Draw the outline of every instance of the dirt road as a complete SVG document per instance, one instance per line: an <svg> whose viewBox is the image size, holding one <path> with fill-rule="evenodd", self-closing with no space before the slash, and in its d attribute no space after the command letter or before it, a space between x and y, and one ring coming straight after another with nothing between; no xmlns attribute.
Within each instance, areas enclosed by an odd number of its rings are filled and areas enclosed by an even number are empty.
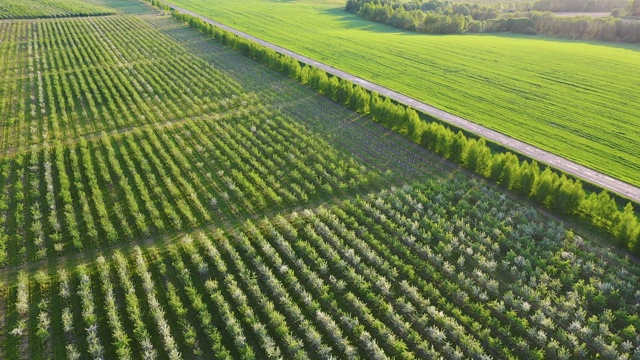
<svg viewBox="0 0 640 360"><path fill-rule="evenodd" d="M283 54L290 56L304 63L324 70L328 73L347 79L369 90L374 91L398 102L412 107L429 115L434 116L462 129L479 135L538 161L539 163L546 164L578 177L636 202L640 204L640 188L634 186L601 173L536 147L510 137L477 124L424 103L394 91L314 60L232 28L190 11L174 5L168 2L164 2L170 7L179 11L199 18L206 22L231 32L241 37L249 39Z"/></svg>

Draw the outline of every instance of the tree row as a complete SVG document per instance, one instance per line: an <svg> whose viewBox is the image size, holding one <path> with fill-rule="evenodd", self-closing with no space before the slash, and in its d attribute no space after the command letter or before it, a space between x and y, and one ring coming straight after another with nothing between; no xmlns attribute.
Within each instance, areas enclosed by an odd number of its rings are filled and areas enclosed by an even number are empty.
<svg viewBox="0 0 640 360"><path fill-rule="evenodd" d="M82 138L77 145L32 146L29 152L16 155L0 162L0 210L3 214L0 226L0 261L4 264L37 260L106 243L113 243L190 228L212 222L303 203L319 197L367 186L380 175L342 154L298 124L287 118L259 107L254 107L196 121L189 121L170 126L135 130L118 136L102 135L99 139L88 141Z"/></svg>
<svg viewBox="0 0 640 360"><path fill-rule="evenodd" d="M532 209L512 201L477 181L461 178L384 191L338 204L245 223L227 231L215 229L188 234L164 248L135 248L128 254L120 252L52 273L39 272L32 274L21 272L0 290L0 302L7 316L0 329L8 341L3 342L3 358L50 358L55 354L70 357L261 359L266 358L448 358L630 358L637 355L640 344L636 330L640 323L636 315L638 266L577 235Z"/></svg>
<svg viewBox="0 0 640 360"><path fill-rule="evenodd" d="M620 18L624 11L634 14L636 6L629 2L629 9L621 8L611 8L605 11L613 13L610 17L595 17L587 15L559 16L548 10L544 10L547 6L541 1L539 6L529 7L518 3L512 4L511 8L501 9L500 5L456 4L434 0L423 2L410 2L367 0L348 0L345 9L365 19L382 23L401 29L423 33L434 34L484 33L505 32L547 35L557 37L574 39L612 41L631 43L640 43L640 22L626 21ZM554 5L549 5L550 8L559 8Z"/></svg>
<svg viewBox="0 0 640 360"><path fill-rule="evenodd" d="M596 229L611 235L612 242L636 253L640 251L640 220L632 203L610 196L606 190L585 191L581 181L549 167L542 168L536 161L487 144L485 140L452 128L427 115L420 115L413 109L394 102L347 80L327 74L324 70L303 64L292 58L205 22L201 19L174 11L174 17L213 37L218 41L303 83L358 112L371 115L374 120L481 176L491 180L509 190L519 193L537 203L553 210L561 216L569 215L586 220Z"/></svg>
<svg viewBox="0 0 640 360"><path fill-rule="evenodd" d="M0 71L8 80L0 85L0 90L8 95L0 104L0 113L6 118L2 130L3 147L19 147L31 144L77 137L86 134L163 121L167 121L225 111L255 102L255 97L243 92L235 82L218 70L184 50L152 28L144 21L135 17L121 16L95 19L69 19L50 21L12 23L7 27L6 40L0 45L0 54L6 55L0 63Z"/></svg>

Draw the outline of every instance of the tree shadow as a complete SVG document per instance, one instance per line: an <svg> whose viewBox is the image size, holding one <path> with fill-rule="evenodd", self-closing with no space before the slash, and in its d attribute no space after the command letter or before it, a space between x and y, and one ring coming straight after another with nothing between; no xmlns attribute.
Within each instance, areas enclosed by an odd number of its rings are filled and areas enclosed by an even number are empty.
<svg viewBox="0 0 640 360"><path fill-rule="evenodd" d="M494 33L474 33L452 34L427 34L406 30L396 28L385 24L363 19L355 14L348 12L342 8L331 8L322 10L321 13L332 17L341 24L343 29L355 29L375 33L396 34L404 36L431 37L454 36L475 36L529 40L546 41L551 42L571 44L580 43L611 48L617 48L634 51L640 51L640 44L633 44L617 42L611 42L595 40L586 40L557 38L552 36L519 34L506 32Z"/></svg>
<svg viewBox="0 0 640 360"><path fill-rule="evenodd" d="M332 17L337 21L341 23L343 29L356 29L379 33L398 33L417 34L417 33L395 28L385 24L363 19L355 14L348 12L342 8L331 8L322 10L321 13Z"/></svg>

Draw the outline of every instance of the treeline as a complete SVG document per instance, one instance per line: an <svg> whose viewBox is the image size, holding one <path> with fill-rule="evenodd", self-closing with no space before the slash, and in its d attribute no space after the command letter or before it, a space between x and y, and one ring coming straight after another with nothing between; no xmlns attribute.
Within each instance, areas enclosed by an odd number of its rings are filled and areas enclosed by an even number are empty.
<svg viewBox="0 0 640 360"><path fill-rule="evenodd" d="M640 22L625 22L613 16L598 18L587 16L562 17L548 11L537 11L536 8L545 8L545 6L527 3L518 3L512 8L504 9L499 6L460 3L456 4L434 0L403 3L398 0L348 0L345 9L365 19L382 23L401 29L431 34L444 34L508 32L527 34L540 34L572 39L614 41L633 43L640 43ZM632 2L629 7L631 13ZM621 14L619 8L616 13ZM634 1L640 4L640 0Z"/></svg>
<svg viewBox="0 0 640 360"><path fill-rule="evenodd" d="M427 115L420 116L415 110L373 93L347 80L331 75L320 69L303 64L290 57L205 22L199 18L173 11L173 16L243 54L291 77L338 102L358 112L371 115L374 120L475 173L493 181L506 189L520 194L560 214L577 216L589 222L594 228L609 233L615 240L616 244L640 254L640 222L630 201L621 211L615 199L606 191L587 193L581 181L547 167L542 168L535 160L523 160L514 153L494 151L486 143L485 139L469 136L460 130L456 131Z"/></svg>
<svg viewBox="0 0 640 360"><path fill-rule="evenodd" d="M627 15L636 16L640 16L640 0L629 0L628 5L625 10L625 14Z"/></svg>
<svg viewBox="0 0 640 360"><path fill-rule="evenodd" d="M160 0L144 0L151 3L151 5L163 11L169 11L170 9L170 7L166 4Z"/></svg>

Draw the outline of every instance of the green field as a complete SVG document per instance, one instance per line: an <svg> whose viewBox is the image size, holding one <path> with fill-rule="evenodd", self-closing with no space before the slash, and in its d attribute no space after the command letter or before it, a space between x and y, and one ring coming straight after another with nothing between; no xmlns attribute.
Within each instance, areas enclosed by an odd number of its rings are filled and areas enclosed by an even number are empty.
<svg viewBox="0 0 640 360"><path fill-rule="evenodd" d="M174 0L176 4L258 37L393 89L443 109L631 183L640 186L640 126L638 100L640 96L640 47L558 40L550 38L509 35L487 35L435 36L399 31L393 28L364 20L342 10L345 2L336 0L265 1L249 0Z"/></svg>
<svg viewBox="0 0 640 360"><path fill-rule="evenodd" d="M140 3L121 0L95 0L118 8L118 16L3 21L0 25L0 55L2 135L0 150L0 359L344 359L505 359L634 358L640 351L639 287L640 265L585 234L575 234L566 224L486 183L459 173L446 161L400 135L293 80Z"/></svg>
<svg viewBox="0 0 640 360"><path fill-rule="evenodd" d="M197 227L228 222L314 202L379 189L391 181L411 181L432 172L422 153L394 133L384 135L388 131L291 80L217 44L167 16L144 16L121 15L108 17L9 22L3 31L8 40L0 45L3 60L0 69L7 80L0 87L5 95L0 107L4 117L0 164L0 266L15 265L151 237L161 237ZM139 6L125 8L137 13L144 8ZM65 38L79 39L70 47Z"/></svg>
<svg viewBox="0 0 640 360"><path fill-rule="evenodd" d="M570 233L562 226L476 182L460 178L454 181L431 182L387 190L360 198L244 223L232 228L218 228L183 234L178 241L160 246L133 247L127 251L117 250L78 265L70 263L56 271L21 273L0 289L0 306L4 320L0 326L4 339L0 354L5 359L75 358L75 354L91 358L242 359L403 358L485 359L496 358L629 358L638 347L637 283L640 267Z"/></svg>
<svg viewBox="0 0 640 360"><path fill-rule="evenodd" d="M92 5L80 0L66 0L62 1L46 0L3 0L0 4L0 19L27 18L60 17L97 15L104 15L117 13L113 8L105 7L98 3Z"/></svg>
<svg viewBox="0 0 640 360"><path fill-rule="evenodd" d="M376 185L384 177L411 171L396 168L407 161L381 160L375 150L354 140L376 131L364 127L340 132L358 132L349 138L349 144L338 149L311 131L321 115L330 115L338 127L356 125L347 121L358 116L296 83L209 42L198 51L219 55L218 68L188 51L178 40L176 30L193 39L204 40L199 34L162 15L146 18L124 15L112 17L17 22L5 30L11 39L25 33L27 41L7 41L0 51L19 54L1 65L14 81L5 83L5 89L15 97L5 99L4 145L0 162L0 265L18 264L125 241L131 241L286 208ZM81 39L73 48L58 40L62 36ZM225 65L242 71L238 83ZM329 137L337 128L314 127ZM356 145L358 159L344 151ZM429 172L417 169L409 177ZM388 140L375 145L389 148ZM397 149L411 147L406 143Z"/></svg>
<svg viewBox="0 0 640 360"><path fill-rule="evenodd" d="M216 70L161 36L151 37L150 25L132 16L117 17L105 17L8 23L3 32L9 39L0 45L0 56L7 59L0 64L0 73L6 79L0 86L0 92L3 96L0 111L4 120L0 142L0 149L13 149L48 141L63 140L110 130L225 111L238 106L245 100L237 84L229 80ZM78 39L73 46L59 39L67 37Z"/></svg>
<svg viewBox="0 0 640 360"><path fill-rule="evenodd" d="M157 13L160 11L149 4L142 1L118 0L82 0L86 3L98 6L102 6L107 7L114 10L119 14L141 15L145 15Z"/></svg>

